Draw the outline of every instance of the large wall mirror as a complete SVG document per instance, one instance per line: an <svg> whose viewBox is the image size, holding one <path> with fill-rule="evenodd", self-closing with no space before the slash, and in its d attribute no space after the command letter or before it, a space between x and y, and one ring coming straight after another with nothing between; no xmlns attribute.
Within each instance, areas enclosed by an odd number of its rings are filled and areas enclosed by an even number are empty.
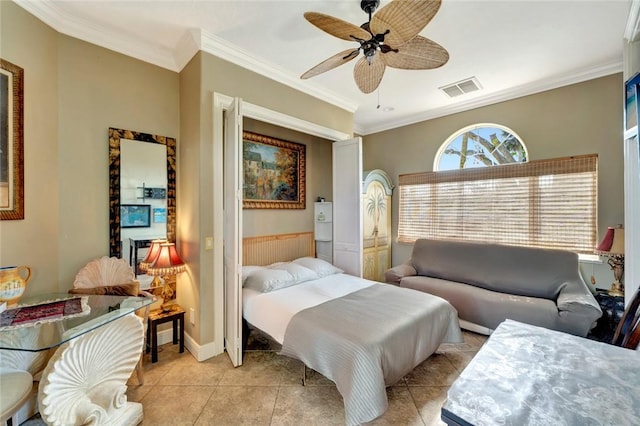
<svg viewBox="0 0 640 426"><path fill-rule="evenodd" d="M109 202L110 244L110 256L128 259L136 271L137 259L130 253L131 241L141 241L141 247L145 247L144 241L159 238L165 238L175 243L176 221L176 142L174 138L120 129L109 128L109 162L110 198Z"/></svg>

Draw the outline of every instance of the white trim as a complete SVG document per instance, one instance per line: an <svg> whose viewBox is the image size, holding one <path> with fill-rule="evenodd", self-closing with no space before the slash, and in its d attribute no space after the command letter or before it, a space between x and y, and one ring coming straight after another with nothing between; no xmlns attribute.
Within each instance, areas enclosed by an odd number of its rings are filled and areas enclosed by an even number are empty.
<svg viewBox="0 0 640 426"><path fill-rule="evenodd" d="M161 46L152 42L146 42L136 37L132 37L122 32L115 31L112 27L98 26L95 22L79 18L77 16L68 14L53 1L41 1L13 0L19 6L59 32L73 37L126 55L176 72L180 71L174 59L174 49Z"/></svg>
<svg viewBox="0 0 640 426"><path fill-rule="evenodd" d="M221 354L224 351L218 351L213 343L211 343L204 345L198 345L196 341L189 335L186 332L184 336L185 341L184 343L186 350L194 356L197 361L203 361L217 355ZM173 333L172 328L168 328L168 329L158 332L157 336L158 342L158 347L167 344L171 344L173 339ZM157 359L161 360L160 355Z"/></svg>
<svg viewBox="0 0 640 426"><path fill-rule="evenodd" d="M312 82L304 81L276 65L266 62L263 58L259 58L254 56L248 52L212 34L205 31L201 31L200 45L203 51L211 54L256 73L329 103L352 113L358 108L357 104L335 93L319 87Z"/></svg>
<svg viewBox="0 0 640 426"><path fill-rule="evenodd" d="M213 350L209 352L213 355L223 352L224 338L224 255L223 245L224 225L223 196L224 190L223 167L223 118L224 110L228 109L234 98L214 91L213 96L213 151L213 189L214 221L213 225L214 243L214 283L213 300L200 301L201 306L214 306L214 335ZM340 131L326 127L243 101L243 115L247 117L315 136L333 140L342 140L347 139L351 136Z"/></svg>
<svg viewBox="0 0 640 426"><path fill-rule="evenodd" d="M366 125L358 124L357 103L334 92L330 92L309 80L302 80L276 65L265 62L263 58L258 58L214 35L198 29L189 30L174 48L168 48L127 36L108 27L98 27L92 22L78 19L63 12L54 1L42 1L14 0L15 3L59 32L179 73L199 49L338 107L355 114L354 132L363 136L493 104L613 74L623 70L622 60L561 76L557 76L466 102L434 109L393 120ZM625 31L625 38L630 39L640 38L640 1L633 0Z"/></svg>
<svg viewBox="0 0 640 426"><path fill-rule="evenodd" d="M223 167L224 160L223 149L224 144L223 133L223 111L231 104L223 99L218 93L213 93L213 144L212 148L213 162L213 204L214 208L213 221L213 234L214 238L213 257L213 300L200 301L201 306L214 306L214 335L215 353L221 353L224 349L224 266L224 189L223 184L224 180Z"/></svg>
<svg viewBox="0 0 640 426"><path fill-rule="evenodd" d="M632 1L624 33L624 38L627 42L631 42L640 40L640 1L635 0Z"/></svg>
<svg viewBox="0 0 640 426"><path fill-rule="evenodd" d="M476 123L462 128L452 133L440 146L434 158L434 162L432 168L433 171L440 171L439 166L438 166L442 155L449 145L462 134L479 128L487 128L485 127L497 128L509 133L516 137L525 151L525 158L527 163L530 160L528 150L521 137L513 130L506 126L494 123Z"/></svg>
<svg viewBox="0 0 640 426"><path fill-rule="evenodd" d="M623 71L622 59L611 63L605 64L571 74L553 77L529 84L511 88L485 97L478 98L465 102L433 109L407 116L394 120L386 121L364 127L359 124L354 124L354 132L363 136L412 124L478 108L558 88L614 74ZM358 118L356 112L353 118L356 122Z"/></svg>
<svg viewBox="0 0 640 426"><path fill-rule="evenodd" d="M464 320L459 319L459 323L460 327L466 330L477 333L489 336L493 331L493 330L483 326Z"/></svg>
<svg viewBox="0 0 640 426"><path fill-rule="evenodd" d="M335 141L348 139L352 136L343 132L320 125L256 105L243 101L243 115L247 117L297 131L303 133ZM226 110L232 103L233 97L215 92L214 95L214 114L216 107Z"/></svg>

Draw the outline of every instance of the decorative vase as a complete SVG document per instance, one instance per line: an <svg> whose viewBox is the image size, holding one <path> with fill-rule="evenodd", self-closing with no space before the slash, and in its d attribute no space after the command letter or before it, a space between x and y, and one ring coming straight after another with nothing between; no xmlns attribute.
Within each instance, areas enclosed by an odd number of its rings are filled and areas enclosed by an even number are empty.
<svg viewBox="0 0 640 426"><path fill-rule="evenodd" d="M8 306L15 305L24 293L32 272L30 267L26 266L11 266L7 267L0 267L0 302L6 302Z"/></svg>

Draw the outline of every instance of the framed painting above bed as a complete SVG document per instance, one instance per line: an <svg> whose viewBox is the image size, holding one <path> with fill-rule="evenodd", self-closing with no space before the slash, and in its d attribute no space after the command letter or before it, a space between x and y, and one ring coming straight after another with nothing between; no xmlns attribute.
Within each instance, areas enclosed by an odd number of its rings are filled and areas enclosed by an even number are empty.
<svg viewBox="0 0 640 426"><path fill-rule="evenodd" d="M306 145L249 132L243 132L243 209L302 209L306 208L305 199L306 177Z"/></svg>

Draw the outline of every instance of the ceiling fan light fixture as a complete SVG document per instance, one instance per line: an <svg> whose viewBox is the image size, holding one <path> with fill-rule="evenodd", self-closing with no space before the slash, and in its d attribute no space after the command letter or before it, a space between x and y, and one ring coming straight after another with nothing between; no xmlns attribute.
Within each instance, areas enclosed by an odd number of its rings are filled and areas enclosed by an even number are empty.
<svg viewBox="0 0 640 426"><path fill-rule="evenodd" d="M362 0L360 4L361 9L366 13L370 15L373 14L379 5L380 1L378 0Z"/></svg>
<svg viewBox="0 0 640 426"><path fill-rule="evenodd" d="M354 78L359 89L364 93L370 93L378 87L387 66L399 69L421 70L437 68L445 64L449 58L448 52L440 45L418 34L428 24L437 12L441 4L441 0L392 0L372 16L380 4L380 0L361 0L360 5L362 10L369 15L369 21L359 27L335 17L315 12L307 12L303 15L307 21L321 30L333 36L344 40L359 42L359 47L353 51L346 51L331 57L310 69L301 75L301 79L307 79L337 67L356 57L361 49L364 57L359 60L354 68Z"/></svg>

